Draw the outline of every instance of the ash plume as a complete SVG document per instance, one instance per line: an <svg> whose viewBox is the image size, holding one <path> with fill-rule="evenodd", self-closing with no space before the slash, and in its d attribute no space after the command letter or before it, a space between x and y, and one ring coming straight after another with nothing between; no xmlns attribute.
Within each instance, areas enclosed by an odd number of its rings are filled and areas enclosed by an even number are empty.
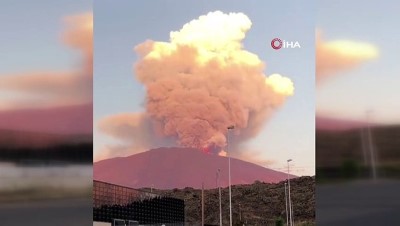
<svg viewBox="0 0 400 226"><path fill-rule="evenodd" d="M316 35L316 77L317 83L323 81L327 78L335 75L339 72L349 70L358 66L367 61L375 59L379 57L379 51L377 47L371 43L344 39L340 39L331 41L325 41L323 38L320 30L317 30Z"/></svg>
<svg viewBox="0 0 400 226"><path fill-rule="evenodd" d="M111 135L123 138L128 134L135 135L139 124L152 127L144 132L146 136L127 136L141 144L148 143L138 140L142 139L173 139L179 146L198 148L206 152L223 154L227 139L227 127L231 125L236 126L232 132L236 145L256 136L264 125L278 108L283 105L287 97L293 95L294 89L293 83L289 78L276 74L268 76L264 75L265 63L261 61L257 55L244 49L242 42L252 25L250 19L242 13L233 13L225 14L216 10L186 24L178 31L170 32L170 42L164 42L148 40L138 45L134 48L139 57L138 61L134 63L134 73L137 80L146 87L146 110L143 114L147 123L137 123L138 117L134 118L135 124L127 117L110 116L101 123L101 130ZM127 127L131 127L130 131L124 131Z"/></svg>

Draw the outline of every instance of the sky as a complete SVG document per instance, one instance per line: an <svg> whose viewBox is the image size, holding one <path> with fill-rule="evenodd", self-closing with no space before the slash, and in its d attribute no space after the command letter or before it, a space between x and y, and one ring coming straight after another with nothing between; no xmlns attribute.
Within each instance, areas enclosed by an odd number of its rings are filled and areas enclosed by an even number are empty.
<svg viewBox="0 0 400 226"><path fill-rule="evenodd" d="M168 41L170 32L180 30L184 24L209 12L219 10L225 13L234 12L241 12L247 15L252 22L252 27L247 33L243 43L245 49L256 54L267 65L264 73L268 75L278 73L290 78L293 82L295 87L295 94L287 99L283 106L276 111L272 117L263 127L259 135L246 144L250 154L259 159L257 163L274 169L283 170L286 166L286 160L290 158L294 160L292 165L298 170L294 174L303 175L314 175L315 156L314 151L314 122L315 84L314 77L315 65L314 56L315 2L309 1L305 4L297 4L290 1L271 2L249 1L245 3L240 1L198 2L179 1L179 3L168 1L158 2L142 1L138 2L130 1L119 1L117 5L114 1L96 1L94 5L94 134L94 161L102 157L104 147L111 147L115 145L122 145L120 141L107 136L98 129L98 124L104 117L120 113L145 111L145 87L137 81L133 73L133 63L139 59L132 48L148 39L159 41ZM297 41L301 44L301 49L282 49L278 51L271 48L270 41L277 37L284 40Z"/></svg>
<svg viewBox="0 0 400 226"><path fill-rule="evenodd" d="M47 69L60 70L69 69L74 66L74 58L78 57L78 52L64 45L61 41L61 34L64 28L63 23L63 17L89 11L92 9L92 2L87 0L82 0L72 1L62 0L57 2L48 0L37 2L15 0L4 0L0 12L0 23L2 30L0 38L1 42L0 58L2 59L0 63L0 76L12 73L17 73L22 71Z"/></svg>
<svg viewBox="0 0 400 226"><path fill-rule="evenodd" d="M2 30L0 38L0 96L0 114L2 118L0 122L0 129L20 130L38 132L49 132L48 127L52 133L91 133L92 125L92 39L92 18L91 14L92 8L92 2L87 0L77 1L42 1L38 2L10 1L2 1L2 6L0 10L0 23ZM71 114L65 114L69 111L74 112L79 115L78 119L91 119L84 122L85 126L74 124L77 118ZM43 115L52 115L53 120L49 120ZM33 123L22 123L27 120ZM67 111L64 107L69 107Z"/></svg>
<svg viewBox="0 0 400 226"><path fill-rule="evenodd" d="M324 41L345 40L368 43L376 47L379 53L377 57L366 61L350 69L338 71L335 75L317 85L316 90L316 111L319 116L366 121L366 111L372 110L371 120L377 123L400 124L400 102L398 98L400 91L399 87L400 81L400 68L399 64L400 54L400 47L398 43L400 36L397 28L400 20L400 4L393 1L340 1L318 1L317 8L317 21L316 26L321 33Z"/></svg>

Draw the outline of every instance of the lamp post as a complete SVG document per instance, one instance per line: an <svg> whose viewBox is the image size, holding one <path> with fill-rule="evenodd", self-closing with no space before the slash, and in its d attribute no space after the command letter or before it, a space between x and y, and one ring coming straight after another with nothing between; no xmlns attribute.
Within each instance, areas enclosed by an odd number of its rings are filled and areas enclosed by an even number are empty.
<svg viewBox="0 0 400 226"><path fill-rule="evenodd" d="M241 204L239 202L239 217L240 223L242 220L241 208Z"/></svg>
<svg viewBox="0 0 400 226"><path fill-rule="evenodd" d="M219 220L220 226L222 226L222 207L221 192L221 188L219 184L219 180L220 170L219 168L217 171L217 184L219 195Z"/></svg>
<svg viewBox="0 0 400 226"><path fill-rule="evenodd" d="M232 125L228 127L227 126L228 131L227 136L227 147L228 161L228 165L229 177L228 175L229 183L229 201L230 219L230 226L232 226L232 202L231 185L231 156L228 150L229 144L229 131L234 129L234 126Z"/></svg>
<svg viewBox="0 0 400 226"><path fill-rule="evenodd" d="M287 184L285 181L284 185L285 193L285 198L286 214L286 225L288 226L289 224L289 222L288 215L289 217L288 212L288 208L287 193Z"/></svg>
<svg viewBox="0 0 400 226"><path fill-rule="evenodd" d="M376 160L375 149L372 140L372 135L371 131L370 120L371 116L370 115L374 112L371 110L369 110L366 112L367 116L367 127L368 139L368 143L370 154L371 167L372 173L372 177L375 182L377 179Z"/></svg>
<svg viewBox="0 0 400 226"><path fill-rule="evenodd" d="M291 203L290 188L290 171L289 164L292 160L293 159L288 159L287 162L288 171L287 175L288 179L288 194L289 210L289 214L290 226L293 226L292 215L292 207Z"/></svg>
<svg viewBox="0 0 400 226"><path fill-rule="evenodd" d="M205 221L204 214L204 181L202 184L202 190L201 194L202 198L202 212L201 210L202 216L202 226L204 226L204 221L205 223L204 219Z"/></svg>
<svg viewBox="0 0 400 226"><path fill-rule="evenodd" d="M185 223L187 222L187 218L186 214L187 210L186 211L187 207L187 200L189 199L184 198L184 225L188 225Z"/></svg>

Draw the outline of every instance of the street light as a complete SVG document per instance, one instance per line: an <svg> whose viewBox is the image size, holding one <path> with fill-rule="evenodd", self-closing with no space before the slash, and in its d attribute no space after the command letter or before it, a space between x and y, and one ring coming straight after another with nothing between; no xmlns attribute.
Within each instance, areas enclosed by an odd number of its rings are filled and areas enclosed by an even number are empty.
<svg viewBox="0 0 400 226"><path fill-rule="evenodd" d="M202 199L202 213L201 211L202 215L202 224L200 225L204 226L205 219L204 216L204 181L202 184L202 193L201 191Z"/></svg>
<svg viewBox="0 0 400 226"><path fill-rule="evenodd" d="M231 185L231 159L230 154L228 150L229 142L229 130L233 130L234 128L234 126L232 125L228 127L227 126L228 131L227 136L227 148L228 162L229 180L229 200L230 218L230 226L232 226L232 202Z"/></svg>
<svg viewBox="0 0 400 226"><path fill-rule="evenodd" d="M376 181L377 179L376 160L376 155L374 147L372 140L372 135L371 131L370 120L371 116L370 116L373 112L372 110L368 110L366 113L367 117L367 125L368 139L368 143L370 154L371 167L373 180Z"/></svg>
<svg viewBox="0 0 400 226"><path fill-rule="evenodd" d="M289 162L293 161L291 160L293 159L288 159L287 161L288 171L287 175L288 179L288 192L289 208L289 212L290 226L293 226L292 215L292 207L291 203L290 188L290 175L289 177L290 173Z"/></svg>
<svg viewBox="0 0 400 226"><path fill-rule="evenodd" d="M287 184L285 181L284 185L285 193L285 198L286 212L286 225L288 226L289 222L288 215L289 217L288 212L288 208L287 193Z"/></svg>
<svg viewBox="0 0 400 226"><path fill-rule="evenodd" d="M188 199L186 198L184 198L184 225L186 225L187 219L187 213L186 215L187 209L187 205L188 207L187 203Z"/></svg>
<svg viewBox="0 0 400 226"><path fill-rule="evenodd" d="M219 184L219 180L220 170L219 168L217 171L217 185L219 192L219 218L220 226L222 226L222 208L221 193L221 188Z"/></svg>
<svg viewBox="0 0 400 226"><path fill-rule="evenodd" d="M242 220L241 208L241 204L239 202L239 217L240 223Z"/></svg>

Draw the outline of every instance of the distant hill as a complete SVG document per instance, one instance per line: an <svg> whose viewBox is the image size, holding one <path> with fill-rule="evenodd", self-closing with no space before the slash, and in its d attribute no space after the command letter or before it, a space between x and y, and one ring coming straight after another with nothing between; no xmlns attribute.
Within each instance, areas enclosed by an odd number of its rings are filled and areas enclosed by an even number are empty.
<svg viewBox="0 0 400 226"><path fill-rule="evenodd" d="M57 134L92 134L93 124L93 107L91 102L87 104L66 106L43 109L26 109L16 110L0 111L0 129L7 130L34 132Z"/></svg>
<svg viewBox="0 0 400 226"><path fill-rule="evenodd" d="M368 122L359 120L349 120L332 118L320 116L316 116L315 122L317 131L318 130L341 131L356 129L366 127L368 124Z"/></svg>
<svg viewBox="0 0 400 226"><path fill-rule="evenodd" d="M167 189L191 187L196 188L201 188L203 182L206 188L216 188L216 171L221 168L220 182L221 186L228 187L228 158L204 153L196 149L186 148L159 148L126 157L120 157L103 160L94 163L94 180L102 181L134 188L152 187L160 189ZM257 180L270 183L276 183L286 179L288 174L282 172L276 171L248 162L232 158L231 161L232 184L250 184Z"/></svg>
<svg viewBox="0 0 400 226"><path fill-rule="evenodd" d="M55 134L39 132L35 132L11 130L5 130L0 129L0 148L18 149L21 148L33 148L37 149L66 144L92 143L93 138L91 134Z"/></svg>
<svg viewBox="0 0 400 226"><path fill-rule="evenodd" d="M36 163L38 164L54 162L79 162L92 163L92 155L93 149L92 134L78 134L74 135L62 134L53 134L33 132L6 130L0 130L0 161L9 161L21 163Z"/></svg>

